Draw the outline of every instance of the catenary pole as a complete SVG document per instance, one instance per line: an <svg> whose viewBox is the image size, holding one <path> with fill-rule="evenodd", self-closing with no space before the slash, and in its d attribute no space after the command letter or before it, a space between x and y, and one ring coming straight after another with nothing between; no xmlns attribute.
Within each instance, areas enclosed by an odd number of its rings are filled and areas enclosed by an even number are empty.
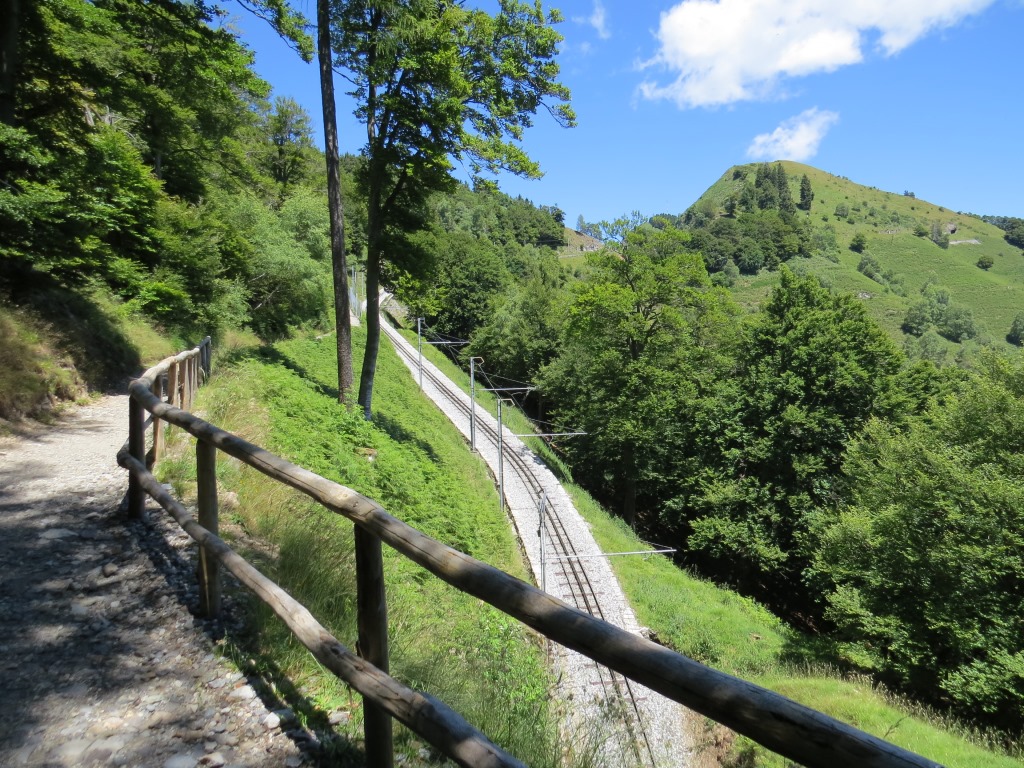
<svg viewBox="0 0 1024 768"><path fill-rule="evenodd" d="M476 361L483 362L483 357L470 357L471 396L470 429L470 441L471 451L475 451L475 423L476 419L475 414L475 367Z"/></svg>
<svg viewBox="0 0 1024 768"><path fill-rule="evenodd" d="M423 388L423 371L422 348L422 317L417 317L417 338L418 360L419 384L421 391Z"/></svg>

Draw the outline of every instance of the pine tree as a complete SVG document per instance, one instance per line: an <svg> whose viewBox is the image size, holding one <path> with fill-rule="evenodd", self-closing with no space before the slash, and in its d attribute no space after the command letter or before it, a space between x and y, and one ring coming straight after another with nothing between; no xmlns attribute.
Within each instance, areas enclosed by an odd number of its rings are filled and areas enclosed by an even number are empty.
<svg viewBox="0 0 1024 768"><path fill-rule="evenodd" d="M810 211L814 195L810 180L805 173L802 177L800 187L800 197L799 208L806 211Z"/></svg>
<svg viewBox="0 0 1024 768"><path fill-rule="evenodd" d="M795 212L796 208L789 189L788 178L783 166L778 162L774 169L774 178L778 194L779 206L779 210L785 213L791 213Z"/></svg>

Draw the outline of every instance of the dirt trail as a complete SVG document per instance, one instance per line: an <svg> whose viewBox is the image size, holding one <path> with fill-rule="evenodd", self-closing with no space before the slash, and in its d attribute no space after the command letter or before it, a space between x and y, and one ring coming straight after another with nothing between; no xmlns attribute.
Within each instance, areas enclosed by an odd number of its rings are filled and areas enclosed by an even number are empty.
<svg viewBox="0 0 1024 768"><path fill-rule="evenodd" d="M61 418L54 427L38 427L0 444L0 766L156 766L160 768L192 768L196 766L296 766L313 761L317 739L296 724L292 712L272 698L265 704L249 680L213 652L218 626L195 618L188 609L196 605L192 541L154 510L152 523L126 522L118 509L126 487L126 475L114 458L126 435L127 396L110 396Z"/></svg>

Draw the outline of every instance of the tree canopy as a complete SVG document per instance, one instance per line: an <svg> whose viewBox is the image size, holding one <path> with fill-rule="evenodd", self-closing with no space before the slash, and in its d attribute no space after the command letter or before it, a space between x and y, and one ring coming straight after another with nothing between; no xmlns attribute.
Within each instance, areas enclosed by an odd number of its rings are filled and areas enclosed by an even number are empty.
<svg viewBox="0 0 1024 768"><path fill-rule="evenodd" d="M378 293L382 279L392 283L397 274L416 271L416 264L401 257L409 252L407 235L424 227L426 198L433 190L452 189L452 163L465 160L474 175L502 171L536 177L540 171L519 144L538 109L544 108L563 126L575 123L567 89L557 81L558 65L555 59L561 37L552 26L561 19L556 12L545 13L540 4L501 0L496 15L448 1L418 0L407 2L362 0L338 6L332 19L337 64L349 79L358 105L356 114L366 126L362 180L368 207L367 240L367 349L360 378L359 403L370 418L379 334Z"/></svg>
<svg viewBox="0 0 1024 768"><path fill-rule="evenodd" d="M843 469L857 480L850 503L823 530L813 572L828 583L828 618L835 622L850 657L861 665L879 671L887 679L933 701L952 701L960 712L1018 732L1024 718L1024 617L1019 607L1024 584L1024 469L1018 448L1024 438L1024 368L1019 358L1011 362L992 355L954 391L901 429L876 419L853 445Z"/></svg>

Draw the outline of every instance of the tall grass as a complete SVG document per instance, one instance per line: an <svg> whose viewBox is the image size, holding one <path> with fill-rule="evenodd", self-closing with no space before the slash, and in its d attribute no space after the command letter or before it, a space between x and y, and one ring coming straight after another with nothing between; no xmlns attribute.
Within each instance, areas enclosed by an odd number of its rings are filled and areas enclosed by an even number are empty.
<svg viewBox="0 0 1024 768"><path fill-rule="evenodd" d="M0 369L0 419L14 419L26 416L42 420L63 402L82 398L88 394L123 387L131 375L141 370L146 363L152 363L183 348L183 340L170 337L141 316L127 314L117 299L105 287L88 285L73 287L61 285L44 273L31 273L31 278L14 286L5 284L0 294L0 341L4 362Z"/></svg>
<svg viewBox="0 0 1024 768"><path fill-rule="evenodd" d="M387 344L381 346L375 394L376 415L372 425L337 402L333 340L297 339L266 348L237 349L215 361L216 375L200 393L197 406L211 421L381 502L392 513L434 537L522 578L526 571L510 525L499 512L493 482L481 462L466 451L463 439L422 394ZM406 559L385 550L392 674L448 702L497 742L531 765L554 767L565 763L558 733L559 714L549 701L550 682L543 649L532 633L480 601L452 589ZM354 568L351 524L226 457L218 462L219 483L234 493L223 516L225 529L246 554L313 612L344 644L355 647ZM311 725L320 730L336 765L348 764L361 737L361 708L350 692L316 664L268 611L254 604L250 617L251 631L230 637L236 655L264 673ZM183 449L180 459L162 462L164 477L188 495L193 483L190 452ZM399 727L395 740L407 764L420 763L426 753L421 740ZM324 714L338 709L344 713L340 736L330 736ZM580 754L574 764L588 765L590 756ZM357 347L362 345L363 331L356 328Z"/></svg>

